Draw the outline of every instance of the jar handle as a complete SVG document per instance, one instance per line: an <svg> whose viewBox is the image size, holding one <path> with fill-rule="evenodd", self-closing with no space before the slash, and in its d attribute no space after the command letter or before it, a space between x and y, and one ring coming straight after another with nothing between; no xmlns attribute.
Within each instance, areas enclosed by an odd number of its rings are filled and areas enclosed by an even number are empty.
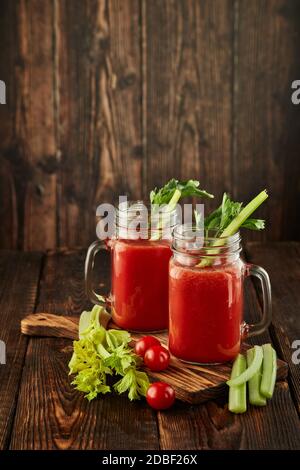
<svg viewBox="0 0 300 470"><path fill-rule="evenodd" d="M92 303L100 305L106 307L107 305L107 297L96 293L93 288L92 281L92 276L95 258L97 253L102 250L108 250L104 242L99 240L96 240L89 246L86 257L85 264L85 288L87 296Z"/></svg>
<svg viewBox="0 0 300 470"><path fill-rule="evenodd" d="M262 318L260 322L256 324L251 324L246 326L247 332L246 336L250 337L258 335L262 333L267 329L271 322L272 318L272 309L271 290L271 286L269 276L267 272L261 267L257 265L251 264L247 264L245 276L253 276L259 279L261 284L263 301Z"/></svg>

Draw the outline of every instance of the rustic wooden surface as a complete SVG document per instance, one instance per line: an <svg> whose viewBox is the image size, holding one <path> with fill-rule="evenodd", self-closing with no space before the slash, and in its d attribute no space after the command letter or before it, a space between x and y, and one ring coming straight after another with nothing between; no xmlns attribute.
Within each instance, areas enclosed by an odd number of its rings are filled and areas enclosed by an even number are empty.
<svg viewBox="0 0 300 470"><path fill-rule="evenodd" d="M41 254L37 253L16 253L1 251L0 263L0 339L6 343L6 365L0 365L0 448L5 448L8 444L14 419L16 404L18 396L20 382L28 341L25 336L20 336L18 323L20 322L23 316L31 312L35 309L41 266Z"/></svg>
<svg viewBox="0 0 300 470"><path fill-rule="evenodd" d="M194 175L220 199L223 189L229 190L232 186L231 175L231 111L232 62L233 58L232 41L233 10L231 1L217 1L205 0L200 2L192 0L174 1L156 1L144 2L144 75L146 95L143 112L145 124L144 134L147 182L148 191L156 185L162 185L171 175L186 179ZM207 207L213 207L213 203L207 201Z"/></svg>
<svg viewBox="0 0 300 470"><path fill-rule="evenodd" d="M288 362L291 371L289 384L300 414L300 365L292 363L291 351L295 351L292 347L293 342L300 339L300 322L298 319L300 307L300 293L299 289L300 267L300 248L299 243L280 243L280 251L275 243L270 245L253 243L248 251L248 256L251 262L262 265L269 271L271 275L273 301L273 313L274 321L270 328L270 332L273 339L282 358Z"/></svg>
<svg viewBox="0 0 300 470"><path fill-rule="evenodd" d="M164 371L152 371L146 368L150 381L162 381L167 383L172 386L178 399L186 403L193 404L198 404L224 396L227 392L226 382L230 377L232 367L232 363L204 365L200 365L185 363L172 356L171 357L169 367ZM21 331L24 335L39 337L52 337L74 339L78 339L78 330L79 318L47 313L37 313L28 315L21 320ZM288 370L287 363L277 358L277 381L281 381L287 378ZM100 323L106 328L119 328L113 322L107 312L106 315L101 314ZM168 347L168 332L152 333L164 346ZM144 333L131 333L132 338L131 345L133 347L136 341L143 337ZM252 346L244 342L242 350L246 350Z"/></svg>
<svg viewBox="0 0 300 470"><path fill-rule="evenodd" d="M300 449L299 396L299 367L292 363L289 345L297 336L300 329L298 288L300 277L298 258L300 250L300 243L268 243L267 245L247 244L247 256L265 266L270 273L273 289L274 320L269 332L279 355L290 364L289 380L277 383L274 397L265 408L250 408L246 415L236 416L228 412L225 398L193 406L178 402L171 410L155 413L144 402L130 403L126 397L106 396L90 403L71 387L68 375L67 365L71 352L71 340L54 338L25 338L20 335L20 318L39 310L76 317L85 308L90 307L85 298L83 283L84 250L63 250L42 255L37 253L0 252L0 338L6 341L8 353L7 365L0 365L0 447L15 449L232 449ZM260 301L253 286L249 285L246 297L246 318L254 319L260 312ZM108 286L108 259L103 257L101 276L104 288ZM267 334L257 340L269 340Z"/></svg>
<svg viewBox="0 0 300 470"><path fill-rule="evenodd" d="M2 0L0 20L0 78L7 84L7 104L0 107L0 247L37 250L66 246L87 246L95 237L95 211L98 203L114 201L119 194L128 194L131 198L148 197L149 189L172 177L198 178L218 199L224 189L230 191L235 198L247 200L264 187L268 188L272 196L260 213L270 221L270 229L254 236L272 239L300 239L299 199L300 107L291 103L291 82L300 77L300 67L298 46L300 37L300 0L47 0Z"/></svg>
<svg viewBox="0 0 300 470"><path fill-rule="evenodd" d="M268 222L268 231L261 234L263 239L271 233L272 239L299 239L296 233L300 229L298 215L300 208L296 146L300 144L299 136L300 126L300 108L295 107L286 97L287 90L289 90L295 74L298 76L300 72L295 59L296 45L300 37L300 2L291 0L243 1L236 3L237 17L235 24L235 44L237 60L233 63L237 86L233 107L235 138L233 153L233 182L235 186L234 193L246 198L249 193L255 193L258 188L269 188L271 195L270 200L261 209L261 214ZM291 126L282 123L293 122Z"/></svg>

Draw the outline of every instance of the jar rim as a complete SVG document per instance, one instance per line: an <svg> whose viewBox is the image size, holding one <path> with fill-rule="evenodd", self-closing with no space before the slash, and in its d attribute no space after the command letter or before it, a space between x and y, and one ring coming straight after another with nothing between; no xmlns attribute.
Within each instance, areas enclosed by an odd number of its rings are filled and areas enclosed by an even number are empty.
<svg viewBox="0 0 300 470"><path fill-rule="evenodd" d="M134 212L138 210L140 209L138 208L146 208L149 212L149 209L152 210L152 208L161 208L168 209L168 205L166 204L159 205L157 204L153 204L150 202L145 202L142 200L137 199L139 200L127 200L120 203L116 205L116 208L117 214L123 214L129 212ZM167 211L164 212L168 213L172 213L176 212L176 207L172 207Z"/></svg>
<svg viewBox="0 0 300 470"><path fill-rule="evenodd" d="M177 224L173 231L172 248L174 252L179 252L191 256L199 258L204 256L213 258L220 257L230 254L239 253L241 250L241 237L239 231L230 236L216 236L220 230L218 228L207 230L200 228L194 224Z"/></svg>
<svg viewBox="0 0 300 470"><path fill-rule="evenodd" d="M221 230L217 227L213 229L209 229L201 228L195 224L177 224L174 228L173 237L183 240L189 237L188 232L192 232L198 234L196 235L210 242L217 240L222 240L227 241L231 243L234 242L234 243L241 240L241 236L239 231L232 235L228 236L219 236L218 234ZM227 245L228 247L228 242Z"/></svg>
<svg viewBox="0 0 300 470"><path fill-rule="evenodd" d="M160 238L162 237L171 240L173 229L178 221L177 214L177 207L173 207L168 209L168 205L156 205L158 204L145 203L141 200L127 200L118 204L116 208L115 224L118 228L135 231L136 229L136 225L140 224L140 226L145 234L148 230L149 238L154 237L153 232Z"/></svg>

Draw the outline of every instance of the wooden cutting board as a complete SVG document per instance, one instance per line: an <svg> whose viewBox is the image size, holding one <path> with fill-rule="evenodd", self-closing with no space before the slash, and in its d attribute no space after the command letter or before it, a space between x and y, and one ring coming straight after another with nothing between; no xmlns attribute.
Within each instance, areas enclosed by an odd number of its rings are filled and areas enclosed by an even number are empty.
<svg viewBox="0 0 300 470"><path fill-rule="evenodd" d="M153 372L146 368L147 373L152 381L164 381L170 384L174 388L177 398L185 402L192 404L198 404L208 400L217 398L227 393L228 389L225 382L229 378L231 370L231 363L227 363L220 365L210 365L202 366L184 363L172 356L170 364L167 370L160 372ZM78 339L78 326L79 318L62 316L45 313L30 314L21 321L21 330L23 334L33 336L61 337L65 338L74 339ZM284 361L278 359L277 364L277 380L282 380L287 377L288 367ZM167 347L168 336L166 331L165 333L153 334ZM102 321L103 326L110 328L117 328L107 315ZM133 341L136 341L144 335L132 333ZM247 350L250 346L245 344L243 349Z"/></svg>

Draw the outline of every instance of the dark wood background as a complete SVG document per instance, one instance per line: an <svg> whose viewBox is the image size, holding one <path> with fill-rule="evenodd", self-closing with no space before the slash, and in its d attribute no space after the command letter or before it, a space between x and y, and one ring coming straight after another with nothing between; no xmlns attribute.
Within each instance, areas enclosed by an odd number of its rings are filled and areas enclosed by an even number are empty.
<svg viewBox="0 0 300 470"><path fill-rule="evenodd" d="M132 198L147 197L150 189L172 177L200 179L203 186L219 198L225 189L234 197L246 201L266 186L272 196L260 213L268 219L268 230L253 237L276 240L300 238L300 108L291 103L291 82L300 78L300 0L0 0L0 77L7 85L7 104L0 107L0 247L36 250L64 246L87 246L95 237L95 209L101 201L113 201L117 195L126 193Z"/></svg>

